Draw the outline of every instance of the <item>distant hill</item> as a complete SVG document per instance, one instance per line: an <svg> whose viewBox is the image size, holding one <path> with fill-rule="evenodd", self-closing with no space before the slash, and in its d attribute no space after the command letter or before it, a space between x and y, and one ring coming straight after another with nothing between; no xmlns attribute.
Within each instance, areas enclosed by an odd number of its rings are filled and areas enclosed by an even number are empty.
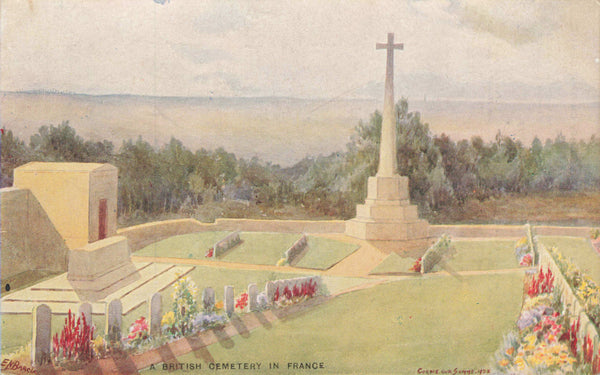
<svg viewBox="0 0 600 375"><path fill-rule="evenodd" d="M159 146L169 141L170 137L176 137L193 150L201 147L211 149L222 147L240 157L249 158L255 156L287 167L306 156L324 155L344 149L360 119L368 120L370 114L382 106L377 100L338 99L329 101L288 98L184 98L111 95L105 96L53 93L0 93L1 127L12 130L17 136L26 141L43 125L58 124L66 119L84 139L100 140L109 139L118 148L124 140L141 136L150 143ZM544 104L432 101L414 101L409 98L409 111L421 111L422 119L429 124L433 134L447 133L454 139L469 138L477 134L490 141L498 131L529 143L536 134L543 140L561 133L568 138L588 138L593 134L600 135L600 107L599 103L583 104Z"/></svg>

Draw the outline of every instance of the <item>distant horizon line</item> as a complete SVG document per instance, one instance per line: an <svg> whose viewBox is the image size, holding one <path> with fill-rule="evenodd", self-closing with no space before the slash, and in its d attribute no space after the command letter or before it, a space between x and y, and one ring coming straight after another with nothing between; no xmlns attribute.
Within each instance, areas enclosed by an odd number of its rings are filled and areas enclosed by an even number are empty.
<svg viewBox="0 0 600 375"><path fill-rule="evenodd" d="M0 90L0 94L54 95L105 98L109 97L116 98L144 98L151 99L155 98L166 99L255 99L279 99L292 100L315 101L327 101L331 102L340 101L371 101L382 102L383 100L370 97L359 98L347 97L337 97L333 98L319 97L310 98L290 96L278 96L274 95L268 96L206 96L196 95L192 96L170 95L155 95L124 93L96 94L54 90L24 90L20 91L8 90ZM432 98L425 96L419 99L412 99L406 96L399 96L402 98L406 98L409 102L413 101L420 102L452 102L485 103L512 104L546 104L571 105L578 104L582 105L587 104L600 104L600 100L559 101L557 100L504 100L482 99L458 98L452 98L442 97Z"/></svg>

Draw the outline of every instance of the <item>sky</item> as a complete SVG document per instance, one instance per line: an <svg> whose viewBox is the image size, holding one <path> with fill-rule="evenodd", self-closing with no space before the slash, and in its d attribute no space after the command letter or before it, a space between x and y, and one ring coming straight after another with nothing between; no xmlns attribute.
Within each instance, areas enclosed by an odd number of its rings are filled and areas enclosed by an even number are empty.
<svg viewBox="0 0 600 375"><path fill-rule="evenodd" d="M455 0L371 1L307 0L300 1L150 0L1 0L0 91L47 90L97 95L116 94L163 96L267 97L280 96L303 98L381 98L385 73L385 51L375 50L375 42L385 42L388 31L395 33L395 41L404 43L404 50L395 53L396 95L416 98L499 101L587 102L598 101L600 96L600 0L492 1Z"/></svg>

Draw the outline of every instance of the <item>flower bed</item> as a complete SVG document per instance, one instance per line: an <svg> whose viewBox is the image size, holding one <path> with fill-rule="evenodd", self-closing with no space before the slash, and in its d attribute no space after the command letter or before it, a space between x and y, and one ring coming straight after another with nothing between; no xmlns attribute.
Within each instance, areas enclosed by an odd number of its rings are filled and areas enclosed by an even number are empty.
<svg viewBox="0 0 600 375"><path fill-rule="evenodd" d="M280 292L280 287L276 288L273 298L273 304L277 307L282 307L294 304L299 303L315 296L318 290L318 283L311 279L300 284L294 284L291 289L287 284Z"/></svg>
<svg viewBox="0 0 600 375"><path fill-rule="evenodd" d="M578 267L569 260L564 257L556 248L550 248L548 252L554 260L570 286L590 319L598 329L600 326L600 289L592 279L587 275L580 271Z"/></svg>
<svg viewBox="0 0 600 375"><path fill-rule="evenodd" d="M522 237L515 245L515 256L520 266L528 267L532 265L534 257L533 256L533 252L527 237Z"/></svg>
<svg viewBox="0 0 600 375"><path fill-rule="evenodd" d="M562 291L554 285L554 276L549 268L545 271L541 268L536 275L526 277L525 283L525 294L521 313L516 324L516 329L505 336L501 347L495 354L494 368L500 373L551 374L574 374L578 373L595 374L600 373L600 351L594 353L593 340L589 335L581 337L581 318L568 315L568 311L562 303Z"/></svg>

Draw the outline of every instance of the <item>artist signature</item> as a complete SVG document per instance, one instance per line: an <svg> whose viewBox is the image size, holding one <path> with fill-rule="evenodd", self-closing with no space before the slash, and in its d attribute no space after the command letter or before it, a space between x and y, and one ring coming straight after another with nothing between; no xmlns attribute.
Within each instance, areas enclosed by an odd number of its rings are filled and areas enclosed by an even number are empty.
<svg viewBox="0 0 600 375"><path fill-rule="evenodd" d="M33 368L20 363L19 361L8 359L4 359L1 364L1 369L3 370L7 370L18 371L26 373L36 373L36 370Z"/></svg>

